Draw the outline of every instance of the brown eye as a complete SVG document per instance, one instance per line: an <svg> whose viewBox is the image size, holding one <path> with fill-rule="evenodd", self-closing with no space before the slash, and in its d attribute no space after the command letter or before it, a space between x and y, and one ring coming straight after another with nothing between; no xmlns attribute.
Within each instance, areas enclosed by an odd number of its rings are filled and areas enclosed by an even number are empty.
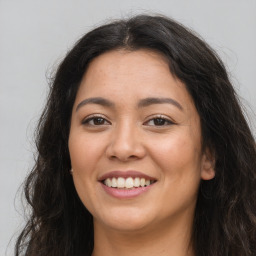
<svg viewBox="0 0 256 256"><path fill-rule="evenodd" d="M105 119L104 118L95 116L96 117L90 117L84 120L83 121L82 123L83 125L94 126L109 125L110 123Z"/></svg>
<svg viewBox="0 0 256 256"><path fill-rule="evenodd" d="M153 118L154 125L161 126L166 124L167 122L168 121L162 118L155 118L154 120Z"/></svg>
<svg viewBox="0 0 256 256"><path fill-rule="evenodd" d="M105 121L103 118L97 117L95 118L94 118L90 121L92 121L94 125L103 125Z"/></svg>
<svg viewBox="0 0 256 256"><path fill-rule="evenodd" d="M153 118L149 120L145 123L145 125L152 126L166 126L174 124L175 123L170 120L166 118L162 117L155 117L157 118Z"/></svg>

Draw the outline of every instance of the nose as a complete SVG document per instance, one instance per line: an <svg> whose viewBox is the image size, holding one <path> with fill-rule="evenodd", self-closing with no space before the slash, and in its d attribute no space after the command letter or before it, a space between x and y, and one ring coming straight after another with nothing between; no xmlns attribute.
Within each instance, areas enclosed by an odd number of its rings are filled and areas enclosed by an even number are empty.
<svg viewBox="0 0 256 256"><path fill-rule="evenodd" d="M119 125L116 129L113 129L110 142L106 150L106 154L109 159L115 159L120 161L125 162L132 160L141 159L145 156L146 152L145 148L143 144L143 140L138 127L129 123L124 123L123 125Z"/></svg>

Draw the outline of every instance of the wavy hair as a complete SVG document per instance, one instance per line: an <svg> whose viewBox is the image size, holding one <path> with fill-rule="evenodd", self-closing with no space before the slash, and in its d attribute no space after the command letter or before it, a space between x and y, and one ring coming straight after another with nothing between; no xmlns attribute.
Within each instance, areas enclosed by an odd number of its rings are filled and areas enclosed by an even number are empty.
<svg viewBox="0 0 256 256"><path fill-rule="evenodd" d="M126 49L132 51L140 49L147 49L159 52L167 59L172 74L184 83L193 100L201 120L203 146L211 150L215 157L215 179L208 181L201 181L195 213L192 239L195 255L206 256L256 256L256 152L255 141L243 114L237 95L229 80L226 70L222 62L215 52L202 40L191 31L175 21L162 16L139 15L128 19L115 21L97 28L83 36L68 53L59 66L51 85L47 103L39 121L36 142L38 152L35 164L33 169L27 178L24 189L26 199L31 208L31 214L23 230L17 240L15 250L16 256L66 256L91 255L94 243L93 238L93 218L80 200L76 192L70 172L71 165L68 146L71 112L78 88L82 78L91 60L108 51L118 49Z"/></svg>

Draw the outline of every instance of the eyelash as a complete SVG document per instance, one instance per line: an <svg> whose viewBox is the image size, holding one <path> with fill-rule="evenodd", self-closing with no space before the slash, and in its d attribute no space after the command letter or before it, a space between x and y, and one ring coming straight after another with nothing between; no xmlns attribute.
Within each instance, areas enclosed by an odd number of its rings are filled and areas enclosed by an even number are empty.
<svg viewBox="0 0 256 256"><path fill-rule="evenodd" d="M171 120L170 119L165 117L166 116L158 115L160 116L155 116L151 118L145 122L144 121L143 125L147 124L149 126L154 126L158 127L163 126L168 126L176 124ZM94 116L90 116L84 119L82 122L83 125L94 126L110 125L111 123L102 116L100 115L92 115ZM99 124L95 124L95 122L96 120L101 122ZM157 125L156 122L160 122L161 123ZM153 122L153 124L148 124L151 122ZM92 120L93 124L89 122L91 122ZM101 123L102 122L104 123Z"/></svg>
<svg viewBox="0 0 256 256"><path fill-rule="evenodd" d="M94 116L90 116L84 119L82 122L83 125L94 126L108 125L111 123L105 119L107 118L102 117L104 116L98 115L92 115ZM103 120L104 124L90 124L91 121L94 122L98 119L99 120L100 118L102 122ZM106 121L107 123L106 125L105 123Z"/></svg>
<svg viewBox="0 0 256 256"><path fill-rule="evenodd" d="M163 126L168 126L176 124L171 120L170 119L165 117L166 116L159 115L157 116L155 116L149 119L148 121L144 122L144 124L147 123L152 122L155 124L151 125L148 126L158 126L156 127ZM158 125L155 123L158 121L159 122L160 120L160 123L163 123Z"/></svg>

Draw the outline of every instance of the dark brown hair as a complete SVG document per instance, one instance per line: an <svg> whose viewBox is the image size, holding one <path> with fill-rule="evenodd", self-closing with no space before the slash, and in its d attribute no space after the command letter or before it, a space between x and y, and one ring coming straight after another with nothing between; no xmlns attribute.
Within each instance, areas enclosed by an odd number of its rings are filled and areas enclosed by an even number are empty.
<svg viewBox="0 0 256 256"><path fill-rule="evenodd" d="M37 256L67 256L90 255L93 249L93 230L92 217L80 200L75 190L72 178L69 172L71 167L68 146L71 112L79 85L88 65L92 59L108 51L121 48L130 50L149 49L156 51L164 55L168 61L171 73L180 79L185 85L193 100L201 119L202 133L204 146L210 149L215 156L216 162L215 166L216 176L212 181L201 181L195 215L192 240L196 256L256 256L256 154L255 141L245 119L235 92L230 82L224 65L212 49L204 42L187 29L173 20L160 16L141 15L125 20L120 20L97 28L83 36L69 52L59 66L51 86L48 101L39 122L36 143L38 151L36 163L25 184L25 196L31 208L31 215L16 244L16 255Z"/></svg>

